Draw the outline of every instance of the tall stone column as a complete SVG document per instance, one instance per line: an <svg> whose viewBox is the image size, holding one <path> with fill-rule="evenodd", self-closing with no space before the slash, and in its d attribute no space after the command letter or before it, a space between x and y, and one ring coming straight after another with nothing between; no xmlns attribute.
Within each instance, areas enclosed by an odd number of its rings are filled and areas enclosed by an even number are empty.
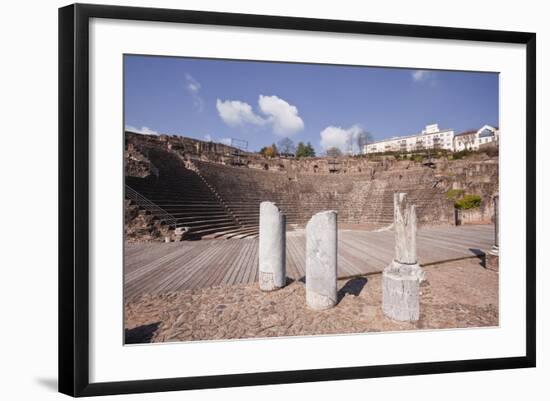
<svg viewBox="0 0 550 401"><path fill-rule="evenodd" d="M312 309L321 310L330 308L337 304L337 211L324 211L316 214L311 218L306 227L306 304Z"/></svg>
<svg viewBox="0 0 550 401"><path fill-rule="evenodd" d="M272 202L262 202L260 206L259 252L259 281L260 289L264 291L272 291L284 287L286 280L285 251L286 253L286 232L285 228L286 218L276 205Z"/></svg>
<svg viewBox="0 0 550 401"><path fill-rule="evenodd" d="M418 321L420 313L420 284L424 277L424 273L418 264L416 240L417 230L417 222L415 205L408 204L406 193L394 193L394 200L395 259L384 269L382 278L383 294L382 305L384 314L392 319L400 321Z"/></svg>
<svg viewBox="0 0 550 401"><path fill-rule="evenodd" d="M495 271L499 271L499 215L499 195L497 194L493 197L494 215L494 244L490 250L486 253L485 258L485 264L486 268Z"/></svg>

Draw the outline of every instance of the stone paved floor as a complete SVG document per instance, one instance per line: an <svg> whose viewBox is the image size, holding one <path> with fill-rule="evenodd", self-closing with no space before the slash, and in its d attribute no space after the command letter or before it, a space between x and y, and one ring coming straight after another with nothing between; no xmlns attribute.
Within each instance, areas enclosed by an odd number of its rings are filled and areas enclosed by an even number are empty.
<svg viewBox="0 0 550 401"><path fill-rule="evenodd" d="M125 309L127 343L230 339L262 337L352 333L403 330L498 326L498 273L484 269L477 258L424 267L428 279L422 284L421 317L417 323L401 323L388 320L381 311L381 274L376 274L339 282L339 304L334 308L322 312L309 310L305 304L305 285L300 281L294 281L279 291L268 293L261 292L256 283L198 289L154 295L144 295L134 301L127 303Z"/></svg>

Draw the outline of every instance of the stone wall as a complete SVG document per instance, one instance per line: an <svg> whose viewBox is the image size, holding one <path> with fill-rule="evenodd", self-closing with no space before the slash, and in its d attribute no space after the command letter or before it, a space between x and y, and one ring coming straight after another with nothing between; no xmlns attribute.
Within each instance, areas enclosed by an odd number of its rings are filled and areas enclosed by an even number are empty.
<svg viewBox="0 0 550 401"><path fill-rule="evenodd" d="M145 149L149 147L154 147L175 152L187 158L198 158L203 160L207 160L229 165L241 165L245 164L245 160L253 154L241 150L237 148L223 144L207 141L203 141L187 137L162 135L143 135L127 131L125 134L126 146L127 148L132 146L138 149Z"/></svg>
<svg viewBox="0 0 550 401"><path fill-rule="evenodd" d="M383 167L386 161L373 161L363 157L320 158L321 157L299 159L287 158L265 158L259 155L249 155L246 162L247 167L256 169L279 172L283 171L289 174L307 173L314 174L372 174L375 168Z"/></svg>
<svg viewBox="0 0 550 401"><path fill-rule="evenodd" d="M457 213L459 213L458 219L461 225L476 224L489 224L493 222L494 208L492 202L488 201L483 201L479 207L471 209L465 210L458 210Z"/></svg>

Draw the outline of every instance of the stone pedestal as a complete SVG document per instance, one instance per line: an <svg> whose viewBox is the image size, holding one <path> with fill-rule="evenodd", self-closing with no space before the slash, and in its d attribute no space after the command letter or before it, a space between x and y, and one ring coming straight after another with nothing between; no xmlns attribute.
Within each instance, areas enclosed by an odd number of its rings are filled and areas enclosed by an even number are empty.
<svg viewBox="0 0 550 401"><path fill-rule="evenodd" d="M273 202L262 202L260 206L259 252L259 281L260 289L264 291L272 291L284 287L286 280L285 253L286 249L285 226L286 218Z"/></svg>
<svg viewBox="0 0 550 401"><path fill-rule="evenodd" d="M424 277L424 273L418 264L408 265L394 261L384 270L382 283L383 287L383 298L382 302L384 314L393 320L402 321L418 321L420 314L420 284Z"/></svg>
<svg viewBox="0 0 550 401"><path fill-rule="evenodd" d="M499 256L498 247L494 246L490 251L486 252L485 259L485 265L486 269L498 272L499 270Z"/></svg>
<svg viewBox="0 0 550 401"><path fill-rule="evenodd" d="M424 273L417 262L416 235L417 231L416 212L415 206L408 203L405 193L395 193L394 198L395 259L384 270L382 280L382 308L385 315L394 320L403 321L418 321L420 314L420 284L424 277Z"/></svg>
<svg viewBox="0 0 550 401"><path fill-rule="evenodd" d="M337 304L337 211L325 211L314 215L307 224L306 229L306 302L310 309L321 310L330 308Z"/></svg>

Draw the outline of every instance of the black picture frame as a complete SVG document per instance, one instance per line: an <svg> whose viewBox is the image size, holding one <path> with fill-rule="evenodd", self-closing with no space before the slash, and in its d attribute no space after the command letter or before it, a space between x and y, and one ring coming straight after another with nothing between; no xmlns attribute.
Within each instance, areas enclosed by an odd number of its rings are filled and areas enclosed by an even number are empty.
<svg viewBox="0 0 550 401"><path fill-rule="evenodd" d="M87 396L227 387L395 376L534 367L536 362L536 290L535 286L536 276L536 151L536 37L533 33L379 23L196 11L80 4L59 8L59 391L72 396ZM88 76L89 46L89 22L91 18L98 18L279 29L426 38L524 44L526 48L526 131L527 135L526 196L527 207L526 214L526 351L525 356L515 357L388 365L222 375L95 383L89 382L89 221L89 130L89 81Z"/></svg>

